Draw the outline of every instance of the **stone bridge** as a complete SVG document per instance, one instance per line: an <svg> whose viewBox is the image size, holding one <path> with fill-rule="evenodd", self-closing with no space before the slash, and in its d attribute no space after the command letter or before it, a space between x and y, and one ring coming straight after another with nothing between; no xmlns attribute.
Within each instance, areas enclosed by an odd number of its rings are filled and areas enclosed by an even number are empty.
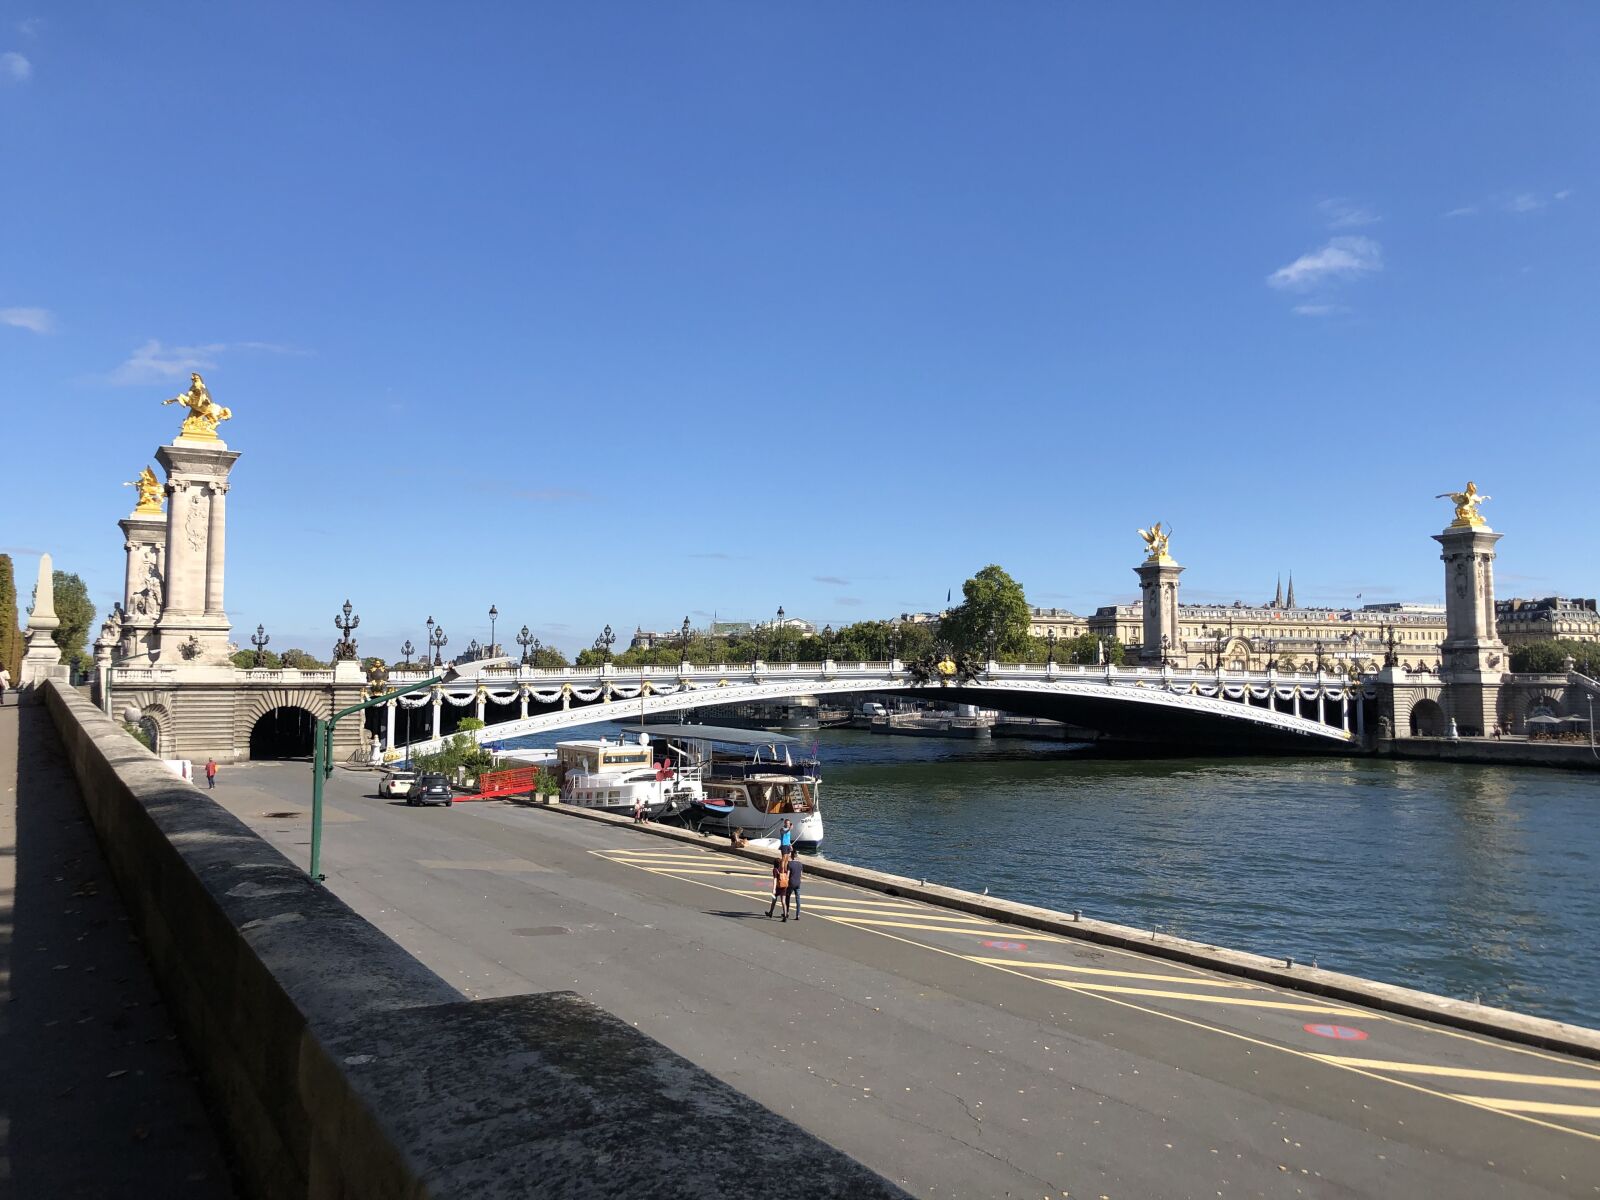
<svg viewBox="0 0 1600 1200"><path fill-rule="evenodd" d="M1374 695L1370 685L1324 674L1292 675L1277 672L1197 671L1168 668L991 663L971 680L919 683L906 662L840 662L628 668L614 667L541 670L484 664L471 674L389 702L383 725L384 755L389 762L405 756L406 746L395 730L400 709L431 709L425 737L408 743L411 753L436 750L448 735L445 707L469 709L486 727L471 734L479 741L497 741L602 722L629 720L723 704L794 697L896 692L1065 721L1119 738L1218 749L1342 749L1357 743L1365 731L1364 699ZM421 674L393 673L391 688L422 680Z"/></svg>

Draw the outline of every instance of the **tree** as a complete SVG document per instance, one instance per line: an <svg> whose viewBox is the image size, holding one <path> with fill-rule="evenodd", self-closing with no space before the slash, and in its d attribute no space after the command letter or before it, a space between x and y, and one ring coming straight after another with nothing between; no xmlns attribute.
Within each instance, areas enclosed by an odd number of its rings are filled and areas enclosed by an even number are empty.
<svg viewBox="0 0 1600 1200"><path fill-rule="evenodd" d="M17 597L13 563L9 555L0 554L0 667L4 667L15 680L19 674L23 648L23 640L18 621Z"/></svg>
<svg viewBox="0 0 1600 1200"><path fill-rule="evenodd" d="M248 669L256 666L256 652L252 650L239 650L230 656L233 665L240 668ZM278 668L282 665L279 656L273 651L267 650L263 652L261 665L265 668Z"/></svg>
<svg viewBox="0 0 1600 1200"><path fill-rule="evenodd" d="M302 649L292 648L283 652L281 656L281 664L284 668L303 670L326 670L330 665L318 659Z"/></svg>
<svg viewBox="0 0 1600 1200"><path fill-rule="evenodd" d="M553 669L565 667L569 665L567 658L563 653L552 647L543 647L533 655L533 666L542 669Z"/></svg>
<svg viewBox="0 0 1600 1200"><path fill-rule="evenodd" d="M1030 649L1030 609L1022 586L998 565L990 564L963 584L964 601L948 614L941 623L941 633L956 649L985 654L989 648L989 631L993 630L996 654L1002 657L1024 657Z"/></svg>
<svg viewBox="0 0 1600 1200"><path fill-rule="evenodd" d="M1570 639L1556 639L1532 642L1519 647L1511 655L1511 668L1513 672L1536 673L1558 673L1565 670L1564 661L1569 656L1575 660L1574 670L1593 678L1600 674L1600 643L1582 642Z"/></svg>
<svg viewBox="0 0 1600 1200"><path fill-rule="evenodd" d="M95 610L89 599L87 587L77 574L56 570L52 576L55 610L59 625L51 635L62 652L64 660L75 665L81 670L87 670L93 662L92 657L86 650L88 632L95 618Z"/></svg>
<svg viewBox="0 0 1600 1200"><path fill-rule="evenodd" d="M1080 665L1095 665L1100 663L1102 640L1098 635L1086 632L1074 637L1057 641L1055 653L1058 662ZM1125 659L1125 648L1118 638L1111 638L1104 642L1105 662L1120 665ZM1048 653L1048 645L1046 639L1035 638L1033 642L1031 657L1034 661L1044 661Z"/></svg>

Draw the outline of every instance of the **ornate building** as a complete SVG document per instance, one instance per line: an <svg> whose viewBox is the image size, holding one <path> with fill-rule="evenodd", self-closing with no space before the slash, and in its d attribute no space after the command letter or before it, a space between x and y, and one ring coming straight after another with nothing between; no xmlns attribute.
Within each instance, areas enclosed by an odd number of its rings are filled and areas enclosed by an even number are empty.
<svg viewBox="0 0 1600 1200"><path fill-rule="evenodd" d="M1550 640L1600 641L1600 616L1595 599L1572 599L1556 597L1533 600L1517 598L1495 602L1496 623L1499 636L1506 645L1513 648L1532 642Z"/></svg>

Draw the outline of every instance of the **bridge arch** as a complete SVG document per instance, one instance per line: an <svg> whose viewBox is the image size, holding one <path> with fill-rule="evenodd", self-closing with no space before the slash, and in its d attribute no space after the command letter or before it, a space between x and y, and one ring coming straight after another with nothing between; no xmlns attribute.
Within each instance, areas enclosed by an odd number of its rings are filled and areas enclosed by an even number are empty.
<svg viewBox="0 0 1600 1200"><path fill-rule="evenodd" d="M249 758L253 761L310 758L314 748L315 715L306 708L295 705L287 705L266 710L252 722L249 733Z"/></svg>
<svg viewBox="0 0 1600 1200"><path fill-rule="evenodd" d="M1436 700L1424 698L1413 705L1410 715L1411 736L1442 737L1446 735L1448 728L1448 723L1443 709Z"/></svg>

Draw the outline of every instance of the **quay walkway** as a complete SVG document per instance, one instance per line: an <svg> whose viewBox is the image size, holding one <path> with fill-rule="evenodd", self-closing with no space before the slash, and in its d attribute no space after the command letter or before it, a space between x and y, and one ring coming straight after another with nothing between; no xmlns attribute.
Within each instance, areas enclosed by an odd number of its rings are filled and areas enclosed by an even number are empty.
<svg viewBox="0 0 1600 1200"><path fill-rule="evenodd" d="M43 706L18 709L11 695L0 713L0 1197L182 1197L204 1200L234 1196L233 1184L193 1076L94 835L53 723Z"/></svg>
<svg viewBox="0 0 1600 1200"><path fill-rule="evenodd" d="M917 1196L1307 1196L1594 1197L1600 1193L1600 1064L1114 947L1090 944L828 879L808 876L801 922L767 920L764 867L716 849L554 811L491 801L420 810L375 797L376 775L339 771L329 782L323 864L331 890L464 994L478 999L571 989ZM306 765L283 763L225 769L213 798L301 864L309 842ZM805 1191L805 1163L796 1162L795 1191Z"/></svg>

